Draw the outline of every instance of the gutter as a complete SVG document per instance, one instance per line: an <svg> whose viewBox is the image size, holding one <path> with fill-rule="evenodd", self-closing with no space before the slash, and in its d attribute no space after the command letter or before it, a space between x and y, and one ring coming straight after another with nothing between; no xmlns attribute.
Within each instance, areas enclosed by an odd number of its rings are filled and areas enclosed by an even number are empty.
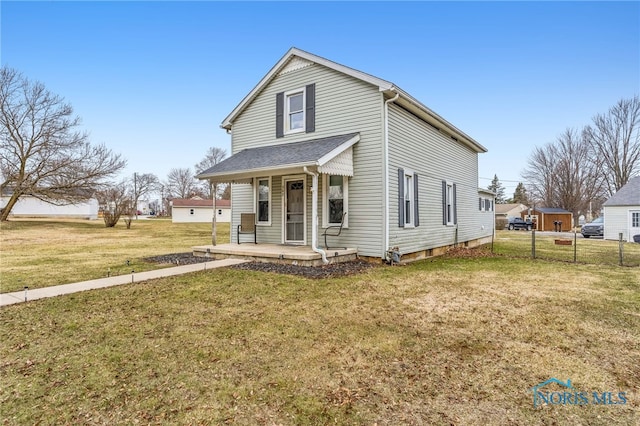
<svg viewBox="0 0 640 426"><path fill-rule="evenodd" d="M384 243L382 255L382 259L386 259L387 253L389 246L389 217L390 213L389 202L389 188L390 184L389 179L389 144L388 113L388 104L394 102L399 98L400 94L393 87L391 90L396 93L394 97L389 99L384 102L384 179L385 192L384 193L385 203L383 219L383 225Z"/></svg>
<svg viewBox="0 0 640 426"><path fill-rule="evenodd" d="M312 195L312 236L311 247L313 251L321 255L323 264L328 264L329 262L326 256L326 252L318 247L318 234L317 230L318 222L318 173L310 172L306 166L304 166L303 169L306 174L312 176L312 189L311 187Z"/></svg>

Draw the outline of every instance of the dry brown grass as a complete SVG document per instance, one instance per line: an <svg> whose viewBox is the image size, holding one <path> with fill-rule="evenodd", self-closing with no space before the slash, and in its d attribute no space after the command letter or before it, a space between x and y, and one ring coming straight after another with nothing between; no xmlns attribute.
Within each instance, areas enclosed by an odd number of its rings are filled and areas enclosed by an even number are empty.
<svg viewBox="0 0 640 426"><path fill-rule="evenodd" d="M71 220L15 220L0 224L0 283L2 292L21 290L25 286L36 288L105 277L109 274L117 275L156 269L162 266L144 261L145 257L178 252L187 252L195 245L208 244L211 240L211 224L174 224L168 219L136 220L129 230L122 222L113 228L105 228L103 221ZM228 242L228 224L219 224L218 239L222 242Z"/></svg>
<svg viewBox="0 0 640 426"><path fill-rule="evenodd" d="M16 305L0 310L0 354L0 403L5 424L57 423L110 424L345 424L475 424L637 424L640 407L640 269L493 258L443 258L420 261L409 266L376 268L348 278L319 280L250 271L218 270ZM630 402L623 406L545 406L534 409L530 388L549 378L571 379L575 388L584 391L626 391Z"/></svg>

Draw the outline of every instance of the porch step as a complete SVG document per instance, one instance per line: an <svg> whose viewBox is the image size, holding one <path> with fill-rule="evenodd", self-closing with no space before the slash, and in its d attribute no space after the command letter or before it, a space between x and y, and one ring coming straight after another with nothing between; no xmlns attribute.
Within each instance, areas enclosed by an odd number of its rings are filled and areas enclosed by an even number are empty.
<svg viewBox="0 0 640 426"><path fill-rule="evenodd" d="M240 259L272 263L281 263L305 266L319 266L323 265L322 258L320 254L313 251L310 246L302 246L271 244L246 244L230 244L198 246L192 248L194 256L211 258L216 260L229 258ZM330 263L334 263L351 261L357 258L357 248L348 248L346 249L333 249L325 250L328 259Z"/></svg>

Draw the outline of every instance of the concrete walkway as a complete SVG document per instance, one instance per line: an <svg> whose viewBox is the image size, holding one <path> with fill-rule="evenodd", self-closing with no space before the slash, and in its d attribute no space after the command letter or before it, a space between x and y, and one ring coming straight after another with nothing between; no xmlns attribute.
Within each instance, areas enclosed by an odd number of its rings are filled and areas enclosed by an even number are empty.
<svg viewBox="0 0 640 426"><path fill-rule="evenodd" d="M0 306L5 306L23 302L89 290L109 287L177 275L223 267L248 262L248 260L238 259L224 259L206 262L141 272L86 281L42 288L32 289L0 294Z"/></svg>

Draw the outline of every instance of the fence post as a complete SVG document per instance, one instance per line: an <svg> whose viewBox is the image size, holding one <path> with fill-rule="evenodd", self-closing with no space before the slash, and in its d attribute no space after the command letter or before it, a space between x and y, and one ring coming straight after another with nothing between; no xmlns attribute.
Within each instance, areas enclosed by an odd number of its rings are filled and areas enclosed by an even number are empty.
<svg viewBox="0 0 640 426"><path fill-rule="evenodd" d="M535 229L533 229L531 235L532 235L531 246L531 250L532 258L534 259L536 258L535 247L535 233L536 233Z"/></svg>
<svg viewBox="0 0 640 426"><path fill-rule="evenodd" d="M575 227L574 229L574 258L573 260L575 264L577 261L577 231Z"/></svg>
<svg viewBox="0 0 640 426"><path fill-rule="evenodd" d="M619 233L619 265L622 266L623 266L623 257L624 259L623 252L623 233Z"/></svg>

